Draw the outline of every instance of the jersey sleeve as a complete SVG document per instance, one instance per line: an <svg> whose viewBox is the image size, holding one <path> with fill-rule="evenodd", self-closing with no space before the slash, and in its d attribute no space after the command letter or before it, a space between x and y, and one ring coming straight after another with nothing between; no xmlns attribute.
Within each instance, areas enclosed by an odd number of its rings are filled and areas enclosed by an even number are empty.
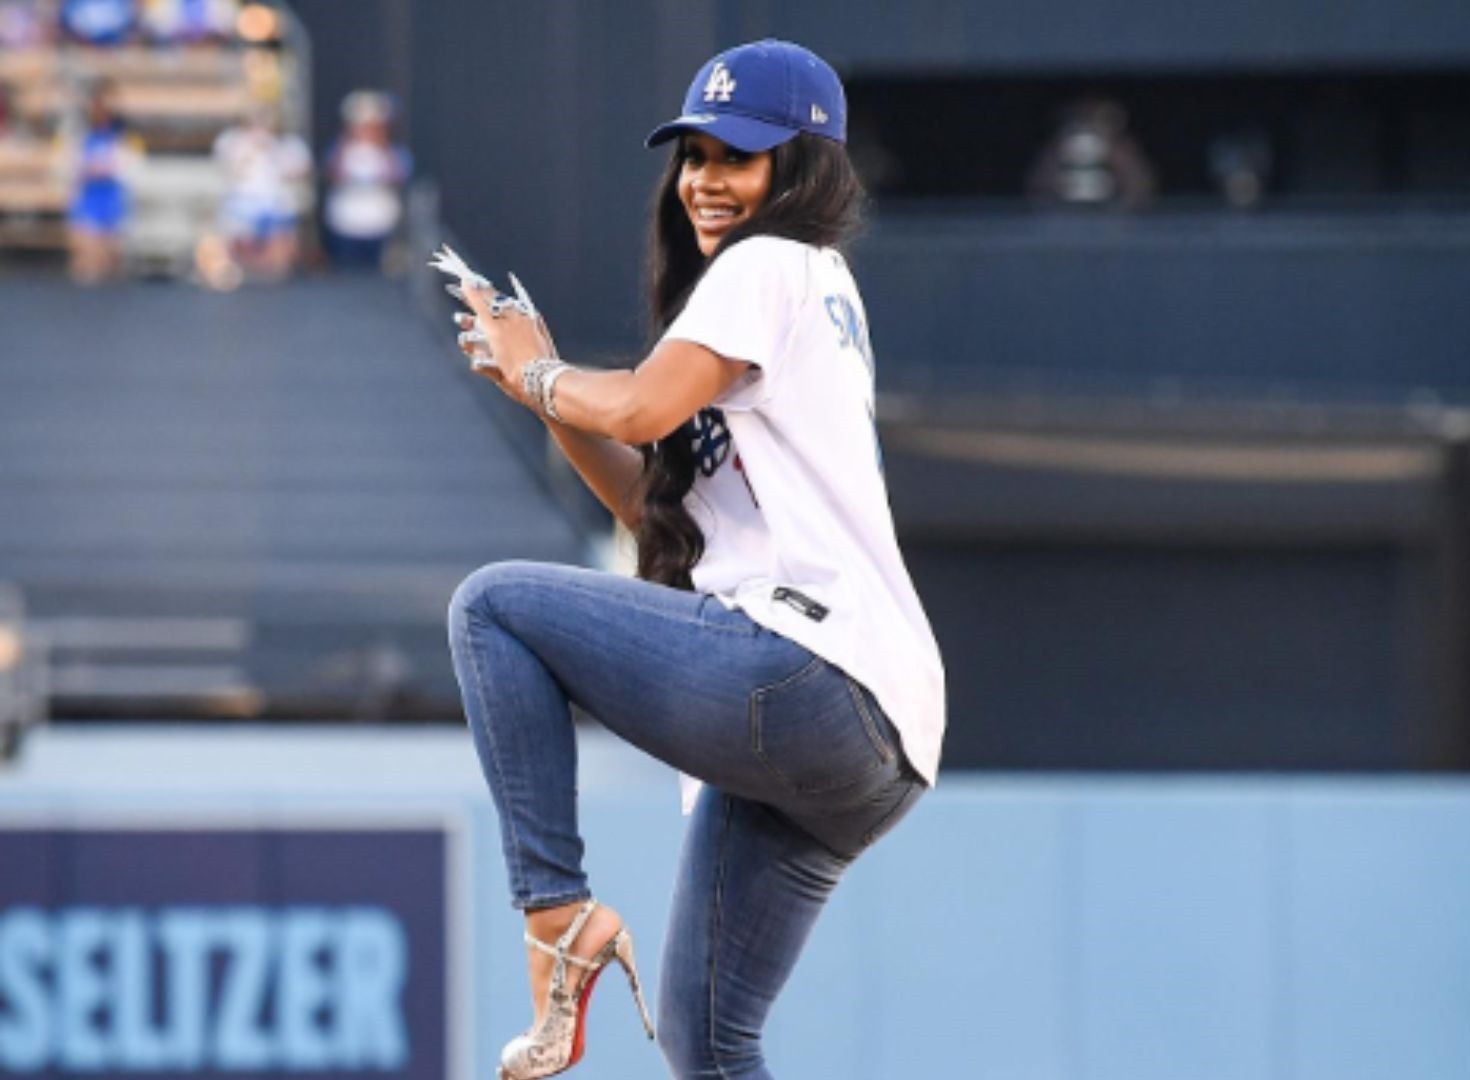
<svg viewBox="0 0 1470 1080"><path fill-rule="evenodd" d="M757 236L737 244L718 257L697 284L686 305L664 335L664 340L685 340L699 344L728 359L747 361L754 366L713 403L719 407L739 411L754 410L770 398L773 386L780 382L786 344L802 301L806 248L794 242Z"/></svg>

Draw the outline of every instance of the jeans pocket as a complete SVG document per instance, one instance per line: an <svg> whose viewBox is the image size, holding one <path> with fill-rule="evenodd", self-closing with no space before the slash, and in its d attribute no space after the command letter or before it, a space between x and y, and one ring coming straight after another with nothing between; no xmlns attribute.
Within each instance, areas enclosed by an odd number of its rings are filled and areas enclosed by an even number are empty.
<svg viewBox="0 0 1470 1080"><path fill-rule="evenodd" d="M747 636L755 636L762 629L744 610L738 607L728 608L715 594L702 594L696 613L697 621L707 627L738 633Z"/></svg>
<svg viewBox="0 0 1470 1080"><path fill-rule="evenodd" d="M882 716L868 695L841 670L814 656L808 664L783 680L756 690L749 699L752 746L756 755L792 794L820 794L852 785L894 761L896 753L882 735L878 721Z"/></svg>

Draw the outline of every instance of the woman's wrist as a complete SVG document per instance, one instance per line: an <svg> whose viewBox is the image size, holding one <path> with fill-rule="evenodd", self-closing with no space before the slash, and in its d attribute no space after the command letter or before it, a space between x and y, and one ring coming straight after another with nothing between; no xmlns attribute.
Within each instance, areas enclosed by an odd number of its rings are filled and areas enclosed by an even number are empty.
<svg viewBox="0 0 1470 1080"><path fill-rule="evenodd" d="M571 365L557 358L542 356L530 360L520 370L520 385L525 402L542 416L553 421L561 422L562 418L556 408L554 394L555 384L564 374L573 369Z"/></svg>

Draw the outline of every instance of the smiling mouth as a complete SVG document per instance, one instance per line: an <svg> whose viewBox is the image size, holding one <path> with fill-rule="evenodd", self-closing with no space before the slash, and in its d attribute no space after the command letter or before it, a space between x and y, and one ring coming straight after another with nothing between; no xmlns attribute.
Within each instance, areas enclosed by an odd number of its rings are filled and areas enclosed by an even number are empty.
<svg viewBox="0 0 1470 1080"><path fill-rule="evenodd" d="M718 225L731 222L740 216L740 210L732 207L694 207L693 216L696 222L702 225Z"/></svg>

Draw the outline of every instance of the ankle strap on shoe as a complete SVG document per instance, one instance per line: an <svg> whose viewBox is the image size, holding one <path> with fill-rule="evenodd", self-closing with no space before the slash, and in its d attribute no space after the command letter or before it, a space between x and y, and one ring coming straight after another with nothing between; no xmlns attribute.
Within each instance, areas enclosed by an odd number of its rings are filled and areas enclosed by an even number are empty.
<svg viewBox="0 0 1470 1080"><path fill-rule="evenodd" d="M559 959L564 958L566 962L585 969L589 969L597 965L570 954L562 952L555 947L537 939L527 933L524 938L526 944L546 954Z"/></svg>
<svg viewBox="0 0 1470 1080"><path fill-rule="evenodd" d="M589 971L598 965L570 954L570 949L599 903L594 898L585 901L566 932L552 945L538 939L528 932L524 934L524 941L532 947L555 958L556 964L553 973L553 986L562 983L565 977L565 965L569 963Z"/></svg>

